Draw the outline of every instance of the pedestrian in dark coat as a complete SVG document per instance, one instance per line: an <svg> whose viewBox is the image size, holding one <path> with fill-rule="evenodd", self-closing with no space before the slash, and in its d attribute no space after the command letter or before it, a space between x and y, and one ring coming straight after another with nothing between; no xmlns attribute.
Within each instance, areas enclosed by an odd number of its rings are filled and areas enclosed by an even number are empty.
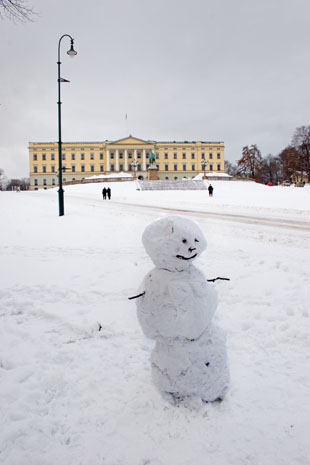
<svg viewBox="0 0 310 465"><path fill-rule="evenodd" d="M107 189L108 200L109 199L111 199L111 190L109 186Z"/></svg>
<svg viewBox="0 0 310 465"><path fill-rule="evenodd" d="M104 187L102 190L102 194L104 201L106 199L107 189Z"/></svg>
<svg viewBox="0 0 310 465"><path fill-rule="evenodd" d="M209 196L212 197L213 195L213 191L214 189L212 185L210 184L208 187Z"/></svg>

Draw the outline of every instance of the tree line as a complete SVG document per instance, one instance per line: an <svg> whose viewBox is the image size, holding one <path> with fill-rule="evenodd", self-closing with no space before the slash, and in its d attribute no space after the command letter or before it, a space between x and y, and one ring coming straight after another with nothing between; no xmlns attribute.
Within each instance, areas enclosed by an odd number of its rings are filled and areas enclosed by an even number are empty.
<svg viewBox="0 0 310 465"><path fill-rule="evenodd" d="M5 175L4 170L3 171L0 167L0 191L11 190L28 190L30 185L29 178L22 178L18 179L16 178L12 179L8 179Z"/></svg>
<svg viewBox="0 0 310 465"><path fill-rule="evenodd" d="M269 154L265 157L263 157L257 145L245 146L242 150L242 155L235 165L225 161L225 171L232 176L256 180L254 181L265 184L269 183L276 184L287 181L291 183L296 182L309 182L310 178L310 126L302 126L297 128L294 133L290 144L285 148L276 156Z"/></svg>

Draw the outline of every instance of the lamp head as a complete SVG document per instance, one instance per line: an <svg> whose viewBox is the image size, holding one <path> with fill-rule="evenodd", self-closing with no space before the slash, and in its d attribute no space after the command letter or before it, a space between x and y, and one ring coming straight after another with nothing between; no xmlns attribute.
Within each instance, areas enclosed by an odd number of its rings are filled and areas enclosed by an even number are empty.
<svg viewBox="0 0 310 465"><path fill-rule="evenodd" d="M67 54L71 57L75 57L73 56L77 55L77 53L74 49L73 43L74 45L74 39L71 39L71 45L70 50L67 51Z"/></svg>

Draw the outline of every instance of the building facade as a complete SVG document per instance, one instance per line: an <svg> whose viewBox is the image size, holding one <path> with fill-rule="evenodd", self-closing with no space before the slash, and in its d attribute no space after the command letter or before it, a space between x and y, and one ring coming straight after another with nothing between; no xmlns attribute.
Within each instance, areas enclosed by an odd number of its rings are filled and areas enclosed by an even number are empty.
<svg viewBox="0 0 310 465"><path fill-rule="evenodd" d="M148 141L131 136L115 141L93 142L62 142L62 153L63 183L81 180L96 175L111 174L123 172L135 174L139 179L147 179L150 164L148 159L150 152L154 153L156 158L155 163L158 169L158 175L159 179L177 180L185 177L192 178L201 172L210 173L224 173L224 142L182 141L170 141L166 142ZM58 142L41 143L29 142L30 190L45 189L58 186Z"/></svg>

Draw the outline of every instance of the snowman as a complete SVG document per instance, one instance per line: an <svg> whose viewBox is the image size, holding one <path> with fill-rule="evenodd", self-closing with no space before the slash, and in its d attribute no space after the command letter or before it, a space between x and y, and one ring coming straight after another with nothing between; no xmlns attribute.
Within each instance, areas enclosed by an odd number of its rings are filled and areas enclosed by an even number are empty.
<svg viewBox="0 0 310 465"><path fill-rule="evenodd" d="M177 406L181 403L191 406L223 399L228 387L229 377L226 349L225 334L216 322L217 295L213 285L209 284L201 271L192 262L207 248L206 239L197 224L190 220L180 216L168 216L151 223L143 233L142 242L155 267L146 275L141 285L139 297L136 301L138 319L145 335L156 341L151 356L152 377L155 384L164 397Z"/></svg>

